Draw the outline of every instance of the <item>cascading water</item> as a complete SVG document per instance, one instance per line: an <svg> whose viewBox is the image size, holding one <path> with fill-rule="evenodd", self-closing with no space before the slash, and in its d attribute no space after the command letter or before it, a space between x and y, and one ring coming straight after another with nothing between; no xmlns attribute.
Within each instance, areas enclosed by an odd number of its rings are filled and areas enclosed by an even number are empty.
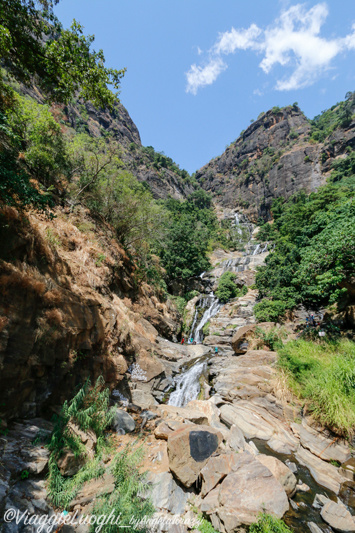
<svg viewBox="0 0 355 533"><path fill-rule="evenodd" d="M213 291L206 299L206 303L210 302L209 306L204 313L196 329L193 337L196 343L201 343L203 339L203 328L210 319L217 314L222 306L219 302L218 298L214 296Z"/></svg>
<svg viewBox="0 0 355 533"><path fill-rule="evenodd" d="M168 403L168 405L179 407L183 407L190 401L197 399L200 391L200 385L199 380L206 366L206 360L195 364L186 371L175 378L176 390L171 393Z"/></svg>
<svg viewBox="0 0 355 533"><path fill-rule="evenodd" d="M237 212L235 214L235 224L237 231L240 236L242 236L242 228L241 228L239 216Z"/></svg>

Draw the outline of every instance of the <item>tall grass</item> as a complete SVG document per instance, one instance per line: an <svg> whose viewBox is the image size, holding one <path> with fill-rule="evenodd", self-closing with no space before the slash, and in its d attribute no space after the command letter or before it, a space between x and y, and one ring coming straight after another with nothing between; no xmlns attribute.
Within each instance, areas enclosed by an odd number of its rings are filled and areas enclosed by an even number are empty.
<svg viewBox="0 0 355 533"><path fill-rule="evenodd" d="M292 530L280 519L276 518L271 515L265 513L261 513L259 517L258 521L250 526L249 533L292 533Z"/></svg>
<svg viewBox="0 0 355 533"><path fill-rule="evenodd" d="M298 397L306 400L307 406L317 420L340 434L349 437L354 434L355 426L355 343L347 340L341 340L337 342L314 342L303 340L297 340L285 344L279 351L279 367L286 371L290 388Z"/></svg>

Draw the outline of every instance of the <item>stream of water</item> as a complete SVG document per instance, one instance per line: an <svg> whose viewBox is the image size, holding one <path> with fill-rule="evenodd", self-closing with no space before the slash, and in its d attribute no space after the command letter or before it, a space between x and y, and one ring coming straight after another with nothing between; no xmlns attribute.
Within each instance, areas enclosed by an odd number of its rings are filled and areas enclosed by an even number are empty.
<svg viewBox="0 0 355 533"><path fill-rule="evenodd" d="M171 394L168 403L168 405L179 407L183 407L190 401L197 399L200 392L200 378L206 367L206 360L199 359L196 363L192 365L189 369L175 378L176 389Z"/></svg>

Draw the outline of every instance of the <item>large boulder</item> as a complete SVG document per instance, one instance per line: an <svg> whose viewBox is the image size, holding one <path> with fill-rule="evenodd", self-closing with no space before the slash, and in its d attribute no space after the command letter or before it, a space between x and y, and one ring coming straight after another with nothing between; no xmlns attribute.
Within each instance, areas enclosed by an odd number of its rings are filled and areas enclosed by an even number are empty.
<svg viewBox="0 0 355 533"><path fill-rule="evenodd" d="M170 469L174 475L181 483L187 487L191 487L198 477L202 469L211 455L216 451L223 438L220 432L208 426L200 426L192 425L185 428L182 428L169 435L167 448L169 460L169 465Z"/></svg>
<svg viewBox="0 0 355 533"><path fill-rule="evenodd" d="M296 490L297 480L295 476L287 466L281 461L275 457L262 454L258 454L257 458L265 467L269 469L274 476L280 483L284 489L289 498L295 494Z"/></svg>
<svg viewBox="0 0 355 533"><path fill-rule="evenodd" d="M200 425L200 424L204 425L209 423L207 415L200 410L184 407L177 407L170 405L160 405L156 410L163 419L169 419L176 420L182 422L188 422Z"/></svg>
<svg viewBox="0 0 355 533"><path fill-rule="evenodd" d="M293 431L300 439L302 446L322 459L328 461L337 461L344 464L351 456L351 452L348 444L345 440L341 441L339 439L335 440L333 437L329 438L322 433L311 427L303 420L301 424L293 423L291 426Z"/></svg>
<svg viewBox="0 0 355 533"><path fill-rule="evenodd" d="M264 465L253 456L245 452L236 455L232 467L232 472L225 477L221 484L211 491L202 501L201 510L210 515L214 527L225 533L233 533L240 525L250 525L257 520L259 513L265 512L281 518L289 508L288 499L285 491L278 481Z"/></svg>
<svg viewBox="0 0 355 533"><path fill-rule="evenodd" d="M232 472L233 466L237 464L238 455L234 453L227 454L222 454L217 456L213 456L209 458L205 466L201 469L200 476L202 481L201 492L201 496L204 497L213 489L214 489L219 482Z"/></svg>
<svg viewBox="0 0 355 533"><path fill-rule="evenodd" d="M317 483L331 490L336 494L338 494L341 486L347 479L339 473L338 468L324 461L307 450L300 446L295 455L296 458L301 465L306 466Z"/></svg>
<svg viewBox="0 0 355 533"><path fill-rule="evenodd" d="M335 531L342 532L355 532L355 520L347 509L343 504L334 502L330 500L323 506L321 511L321 515L324 521L332 527Z"/></svg>
<svg viewBox="0 0 355 533"><path fill-rule="evenodd" d="M134 419L125 411L121 409L117 408L115 411L114 416L112 422L112 426L115 431L122 434L129 433L135 430L136 425Z"/></svg>
<svg viewBox="0 0 355 533"><path fill-rule="evenodd" d="M248 338L250 338L255 331L256 325L251 324L251 325L242 326L233 336L231 342L232 347L234 351L237 355L246 353L248 349Z"/></svg>
<svg viewBox="0 0 355 533"><path fill-rule="evenodd" d="M182 489L175 481L169 472L163 472L150 477L153 484L153 489L150 495L153 504L156 509L169 511L171 513L180 515L184 513L189 494ZM149 477L147 481L150 481Z"/></svg>
<svg viewBox="0 0 355 533"><path fill-rule="evenodd" d="M289 454L298 448L298 440L291 434L280 420L276 418L265 408L247 401L240 401L234 404L225 404L220 407L221 419L226 425L230 427L234 424L241 430L245 438L249 439L258 438L267 441L270 448L279 453Z"/></svg>

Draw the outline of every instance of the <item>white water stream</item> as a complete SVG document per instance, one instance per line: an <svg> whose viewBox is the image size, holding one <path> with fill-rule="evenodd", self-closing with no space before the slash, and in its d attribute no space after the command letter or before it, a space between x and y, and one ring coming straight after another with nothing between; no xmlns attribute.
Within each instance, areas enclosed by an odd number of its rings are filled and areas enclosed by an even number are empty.
<svg viewBox="0 0 355 533"><path fill-rule="evenodd" d="M200 390L200 386L199 379L204 370L206 363L205 361L195 364L186 371L175 378L176 390L171 393L168 403L168 405L179 407L185 406L189 401L194 400L198 397Z"/></svg>

